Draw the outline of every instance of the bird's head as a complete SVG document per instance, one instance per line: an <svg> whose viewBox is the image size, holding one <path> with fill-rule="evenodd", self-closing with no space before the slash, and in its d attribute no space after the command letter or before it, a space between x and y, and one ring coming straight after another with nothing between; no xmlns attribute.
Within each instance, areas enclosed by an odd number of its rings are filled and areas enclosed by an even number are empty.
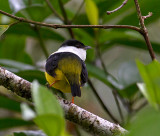
<svg viewBox="0 0 160 136"><path fill-rule="evenodd" d="M80 49L86 50L92 48L90 46L86 46L81 42L77 40L71 39L72 40L67 40L60 46L63 47L74 47Z"/></svg>
<svg viewBox="0 0 160 136"><path fill-rule="evenodd" d="M84 61L85 61L86 57L86 50L92 48L90 46L86 46L81 42L77 40L71 39L72 40L68 40L66 41L62 44L57 52L69 52L73 53L77 55Z"/></svg>

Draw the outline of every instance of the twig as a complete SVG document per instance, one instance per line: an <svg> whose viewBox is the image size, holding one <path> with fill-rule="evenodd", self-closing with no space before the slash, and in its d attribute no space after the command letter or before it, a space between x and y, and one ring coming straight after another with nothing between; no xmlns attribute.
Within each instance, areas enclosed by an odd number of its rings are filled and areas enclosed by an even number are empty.
<svg viewBox="0 0 160 136"><path fill-rule="evenodd" d="M81 9L84 4L84 0L83 0L78 9L71 21L72 22L76 19Z"/></svg>
<svg viewBox="0 0 160 136"><path fill-rule="evenodd" d="M114 12L118 11L120 9L124 6L125 6L128 1L129 0L125 0L122 4L123 5L121 5L117 8L111 11L107 11L108 16L109 15Z"/></svg>
<svg viewBox="0 0 160 136"><path fill-rule="evenodd" d="M43 26L50 27L55 29L62 28L98 28L107 29L116 28L131 29L139 32L140 33L142 32L141 29L135 26L125 25L65 25L51 24L40 22L30 20L20 17L15 16L11 14L5 12L1 10L0 9L0 13L15 19L20 21L21 22L29 23L34 24L41 26Z"/></svg>
<svg viewBox="0 0 160 136"><path fill-rule="evenodd" d="M122 111L119 103L117 95L118 96L119 96L120 100L123 101L117 92L116 89L117 88L112 87L112 93L114 97L118 110L122 121L124 121L123 114L122 116ZM107 77L109 74L107 70L101 55L101 53L99 49L98 42L97 42L96 46L97 44L97 54L101 62L102 67ZM122 102L123 104L125 103L123 102ZM125 105L124 107L126 107Z"/></svg>
<svg viewBox="0 0 160 136"><path fill-rule="evenodd" d="M149 12L148 15L144 16L141 17L144 19L144 20L152 16L152 12Z"/></svg>
<svg viewBox="0 0 160 136"><path fill-rule="evenodd" d="M71 23L68 19L66 12L64 8L64 6L61 0L58 0L59 2L60 7L64 18L64 23L67 25L71 25ZM73 38L74 40L74 35L72 29L68 27L68 30L70 34L71 38Z"/></svg>
<svg viewBox="0 0 160 136"><path fill-rule="evenodd" d="M58 14L59 13L55 10L50 2L50 0L45 0L48 6L55 15L63 21L64 21L64 18Z"/></svg>
<svg viewBox="0 0 160 136"><path fill-rule="evenodd" d="M116 90L113 89L112 92L113 95L118 109L120 117L121 117L122 123L124 120L124 119L120 105L120 103L119 103Z"/></svg>
<svg viewBox="0 0 160 136"><path fill-rule="evenodd" d="M148 104L148 102L146 101L143 103L136 109L133 111L136 113Z"/></svg>
<svg viewBox="0 0 160 136"><path fill-rule="evenodd" d="M92 83L90 79L88 79L88 83L91 88L96 96L98 100L103 108L114 122L117 123L119 122L111 113L104 103L103 102L96 90Z"/></svg>
<svg viewBox="0 0 160 136"><path fill-rule="evenodd" d="M140 7L138 1L139 0L134 0L137 12L140 23L141 31L142 29L142 34L146 42L150 55L152 59L152 60L156 59L155 54L153 50L152 46L149 39L148 32L145 26L144 22L144 18L141 13ZM150 15L146 17L150 17L152 15L150 14Z"/></svg>
<svg viewBox="0 0 160 136"><path fill-rule="evenodd" d="M20 21L16 21L10 24L9 25L10 27L19 23L20 23Z"/></svg>
<svg viewBox="0 0 160 136"><path fill-rule="evenodd" d="M45 57L48 58L49 54L46 48L42 37L38 27L36 26L34 26L34 29L38 37L38 38L40 45L41 48L44 53Z"/></svg>
<svg viewBox="0 0 160 136"><path fill-rule="evenodd" d="M118 125L115 124L101 118L91 113L64 99L60 97L58 97L59 102L62 107L64 110L66 119L67 119L82 126L84 129L95 134L96 135L106 136L111 136L123 134L126 134L127 132L126 130ZM12 91L18 95L27 99L31 100L31 90L30 92L31 87L31 83L12 73L7 70L6 70L1 67L0 68L0 85L2 85L8 89Z"/></svg>

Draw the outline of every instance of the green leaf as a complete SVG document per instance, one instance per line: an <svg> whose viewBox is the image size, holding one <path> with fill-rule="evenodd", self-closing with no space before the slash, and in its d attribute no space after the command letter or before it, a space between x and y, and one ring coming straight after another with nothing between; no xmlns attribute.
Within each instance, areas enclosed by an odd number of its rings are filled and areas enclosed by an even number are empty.
<svg viewBox="0 0 160 136"><path fill-rule="evenodd" d="M94 77L99 80L101 81L108 86L112 88L113 87L118 89L119 90L123 89L123 85L119 84L116 79L112 76L108 74L107 76L104 71L99 68L94 66L94 65L87 63L87 66L86 64L89 76Z"/></svg>
<svg viewBox="0 0 160 136"><path fill-rule="evenodd" d="M58 102L56 98L48 89L44 87L39 85L35 80L32 85L32 90L31 88L33 100L35 104L35 108L37 115L35 119L34 120L37 125L49 136L57 136L63 134L65 126L65 124L63 112L61 107Z"/></svg>
<svg viewBox="0 0 160 136"><path fill-rule="evenodd" d="M84 44L89 46L93 47L94 43L93 41L94 41L93 37L83 29L73 29L73 30L76 35L76 39L78 39L85 42L84 43Z"/></svg>
<svg viewBox="0 0 160 136"><path fill-rule="evenodd" d="M51 15L51 10L50 12L49 8L47 8L43 0L36 0L32 1L28 0L9 0L9 4L13 14L16 14L18 16L27 18L38 21L43 21L50 13Z"/></svg>
<svg viewBox="0 0 160 136"><path fill-rule="evenodd" d="M31 65L16 61L7 59L0 59L0 65L6 67L8 67L13 68L18 70L16 71L29 70L34 70L37 68Z"/></svg>
<svg viewBox="0 0 160 136"><path fill-rule="evenodd" d="M34 120L37 125L49 136L57 136L61 135L61 134L64 130L64 125L65 127L64 120L61 116L52 114L43 114L45 115L40 115L35 118Z"/></svg>
<svg viewBox="0 0 160 136"><path fill-rule="evenodd" d="M51 3L53 7L57 12L61 14L61 8L60 10L59 0L50 0ZM69 0L61 0L64 6Z"/></svg>
<svg viewBox="0 0 160 136"><path fill-rule="evenodd" d="M17 118L0 118L0 130L6 129L14 127L16 127L20 126L18 127L22 126L33 125L33 123L31 122L25 121L21 119Z"/></svg>
<svg viewBox="0 0 160 136"><path fill-rule="evenodd" d="M104 5L106 5L106 9L104 13L103 11L103 19L102 17L103 21L102 20L103 24L109 23L110 24L118 24L119 21L120 23L120 21L128 16L134 12L136 12L135 7L134 1L128 1L126 5L127 6L125 6L116 12L113 13L109 15L106 15L106 11L111 11L115 9L121 5L123 1L117 1L113 0L111 1L109 0L105 0L107 1L103 1L105 2L101 4L105 4L102 6L104 7ZM134 21L138 21L137 15L134 19ZM131 20L127 21L130 22L130 21ZM104 9L103 10L104 12Z"/></svg>
<svg viewBox="0 0 160 136"><path fill-rule="evenodd" d="M101 43L101 49L103 52L118 44L118 45L121 44L119 45L135 48L140 49L147 50L146 44L144 40L140 40L133 37L130 37L130 39L127 35L126 37L118 38L114 37L116 38L113 38L113 40L109 40L103 43ZM160 43L156 42L151 42L153 48L155 52L160 53ZM121 35L123 35L122 33Z"/></svg>
<svg viewBox="0 0 160 136"><path fill-rule="evenodd" d="M99 80L105 84L109 87L114 88L116 88L118 93L119 93L120 96L131 99L133 96L138 90L137 85L136 87L136 83L130 82L131 83L126 85L121 82L118 82L113 76L108 73L108 75L106 75L104 71L99 68L94 66L94 65L87 63L86 62L87 66L86 64L88 72L88 73L90 77L93 77Z"/></svg>
<svg viewBox="0 0 160 136"><path fill-rule="evenodd" d="M104 16L102 15L107 16L106 13L107 9L108 10L116 9L113 7L117 7L116 6L121 4L121 1L113 0L101 0L103 1L99 0L95 2L97 3L96 4L99 10L99 14L102 18Z"/></svg>
<svg viewBox="0 0 160 136"><path fill-rule="evenodd" d="M20 112L20 103L16 102L17 101L12 100L0 95L0 108L2 108L14 111L19 112Z"/></svg>
<svg viewBox="0 0 160 136"><path fill-rule="evenodd" d="M154 135L155 136L159 136L160 132L159 125L160 127L160 115L159 111L157 111L154 109L150 107L148 107L146 108L141 111L135 116L134 120L131 121L128 125L127 130L130 132L126 135L129 136L150 136Z"/></svg>
<svg viewBox="0 0 160 136"><path fill-rule="evenodd" d="M79 13L79 14L75 20L73 22L78 25L82 25L89 24L89 21L85 13ZM77 29L72 29L75 30ZM84 30L85 30L85 29L84 28Z"/></svg>
<svg viewBox="0 0 160 136"><path fill-rule="evenodd" d="M19 23L21 24L17 24L11 27L6 33L7 34L11 34L22 35L36 37L37 39L37 33L35 32L33 27L28 24L24 23ZM63 36L52 29L47 28L43 27L42 26L39 30L39 33L40 31L42 37L44 38L42 39L51 39L57 41L64 41L65 39ZM23 32L22 30L23 28Z"/></svg>
<svg viewBox="0 0 160 136"><path fill-rule="evenodd" d="M9 27L9 25L0 25L0 38L1 36Z"/></svg>
<svg viewBox="0 0 160 136"><path fill-rule="evenodd" d="M44 72L43 72L39 70L23 70L25 71L20 71L16 73L17 75L31 82L33 82L35 79L39 81L38 82L42 84L46 84L47 81L46 81L45 77Z"/></svg>
<svg viewBox="0 0 160 136"><path fill-rule="evenodd" d="M139 85L139 87L142 92L147 99L150 103L150 104L156 108L158 108L160 105L160 90L159 92L160 88L160 63L156 60L152 61L150 64L146 65L146 66L139 61L137 60L136 62L141 76L145 84L146 85Z"/></svg>
<svg viewBox="0 0 160 136"><path fill-rule="evenodd" d="M149 95L146 90L146 85L143 83L137 83L137 85L139 89L142 93L147 99L149 101L152 103L152 100L151 100Z"/></svg>
<svg viewBox="0 0 160 136"><path fill-rule="evenodd" d="M44 21L45 18L54 13L52 13L52 12L44 0L33 0L35 1L29 0L16 0L12 1L14 0L9 0L9 2L12 12L18 16L24 17L27 18L38 21ZM59 13L61 13L60 10L60 8L58 0L54 1L56 0L52 0L50 1L55 10ZM65 4L68 0L62 0Z"/></svg>
<svg viewBox="0 0 160 136"><path fill-rule="evenodd" d="M9 0L9 4L13 14L15 14L20 11L24 9L35 7L43 7L43 1L41 0L36 0L32 1L26 0L19 0L21 1L17 0Z"/></svg>
<svg viewBox="0 0 160 136"><path fill-rule="evenodd" d="M8 0L0 0L0 9L8 13L11 13L11 10L10 9Z"/></svg>
<svg viewBox="0 0 160 136"><path fill-rule="evenodd" d="M17 0L9 0L10 7L12 10L14 14L23 9L28 8L26 7L39 6L43 6L43 1L41 0L36 0L32 1L26 0L19 0L21 1Z"/></svg>
<svg viewBox="0 0 160 136"><path fill-rule="evenodd" d="M93 0L85 0L85 8L88 19L90 23L90 24L94 25L98 25L99 23L98 24L99 19L99 15L97 6L96 5Z"/></svg>
<svg viewBox="0 0 160 136"><path fill-rule="evenodd" d="M31 131L22 131L14 132L14 136L47 136L41 131L33 131L29 130Z"/></svg>
<svg viewBox="0 0 160 136"><path fill-rule="evenodd" d="M32 90L31 88L33 100L35 104L35 108L38 115L43 115L47 114L60 115L58 116L63 117L63 111L56 98L47 88L40 85L35 81L34 83L33 81Z"/></svg>
<svg viewBox="0 0 160 136"><path fill-rule="evenodd" d="M0 40L0 58L10 59L19 61L24 62L30 64L32 64L32 61L30 57L25 51L25 43L26 37L22 36L24 35L19 36L13 35L7 35L4 39Z"/></svg>
<svg viewBox="0 0 160 136"><path fill-rule="evenodd" d="M131 84L127 86L126 86L121 90L117 90L121 97L122 96L123 98L127 98L131 100L133 98L134 98L135 95L139 90L136 83L132 84Z"/></svg>

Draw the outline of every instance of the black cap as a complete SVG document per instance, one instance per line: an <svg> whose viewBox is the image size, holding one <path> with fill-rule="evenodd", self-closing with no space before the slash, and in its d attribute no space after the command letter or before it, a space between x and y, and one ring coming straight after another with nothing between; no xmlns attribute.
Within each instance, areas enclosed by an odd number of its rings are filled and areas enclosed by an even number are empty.
<svg viewBox="0 0 160 136"><path fill-rule="evenodd" d="M86 50L92 48L90 46L86 46L81 42L77 40L71 39L70 40L66 40L60 47L73 46L79 48L81 48Z"/></svg>

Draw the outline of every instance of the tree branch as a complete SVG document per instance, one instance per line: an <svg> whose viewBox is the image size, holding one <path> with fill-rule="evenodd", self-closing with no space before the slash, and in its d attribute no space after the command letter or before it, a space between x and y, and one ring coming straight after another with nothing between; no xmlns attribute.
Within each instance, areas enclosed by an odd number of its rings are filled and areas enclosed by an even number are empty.
<svg viewBox="0 0 160 136"><path fill-rule="evenodd" d="M62 107L64 110L66 119L78 124L84 128L86 130L95 134L103 136L110 136L123 134L127 133L127 131L118 125L115 124L101 118L91 113L64 99L60 97L58 97L59 102ZM18 95L25 98L29 100L31 100L31 90L30 92L31 87L31 83L26 80L25 80L18 76L1 67L0 68L0 85L2 85L8 89L12 91Z"/></svg>
<svg viewBox="0 0 160 136"><path fill-rule="evenodd" d="M20 17L15 16L11 14L5 12L1 10L0 9L0 13L12 18L20 21L21 22L29 23L34 24L41 26L43 26L50 27L55 29L62 28L98 28L107 29L116 28L131 29L139 32L140 33L141 33L141 29L135 26L125 25L63 25L55 24L51 24L40 22L30 20Z"/></svg>
<svg viewBox="0 0 160 136"><path fill-rule="evenodd" d="M152 16L152 12L149 12L148 15L144 16L141 17L144 19L144 20Z"/></svg>
<svg viewBox="0 0 160 136"><path fill-rule="evenodd" d="M125 6L128 1L129 0L125 0L122 4L123 5L121 5L117 8L111 11L107 11L108 16L109 15L114 12L118 11L120 9L124 6Z"/></svg>
<svg viewBox="0 0 160 136"><path fill-rule="evenodd" d="M155 54L153 50L152 46L149 39L148 32L146 28L144 23L144 19L151 16L153 14L149 14L146 18L146 16L142 16L140 8L138 1L139 0L134 0L137 12L140 23L141 31L142 29L142 34L146 42L150 55L152 59L152 60L156 59Z"/></svg>

